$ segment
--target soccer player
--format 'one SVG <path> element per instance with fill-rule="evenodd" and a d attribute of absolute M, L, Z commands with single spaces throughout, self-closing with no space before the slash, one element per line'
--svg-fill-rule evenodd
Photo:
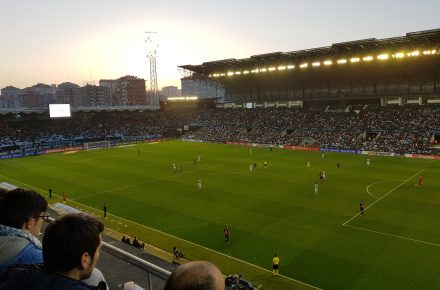
<path fill-rule="evenodd" d="M 322 153 L 321 156 L 322 159 L 326 158 L 325 157 L 324 153 Z"/>
<path fill-rule="evenodd" d="M 337 170 L 341 169 L 340 168 L 340 164 L 341 163 L 337 162 Z"/>
<path fill-rule="evenodd" d="M 361 199 L 360 204 L 360 215 L 364 215 L 365 205 L 363 201 Z"/>
<path fill-rule="evenodd" d="M 368 168 L 369 166 L 370 168 L 371 161 L 369 157 L 366 162 Z"/>
<path fill-rule="evenodd" d="M 306 167 L 309 168 L 311 167 L 310 161 L 308 161 Z"/>
<path fill-rule="evenodd" d="M 202 180 L 199 179 L 197 183 L 199 191 L 200 190 L 202 189 Z"/>
<path fill-rule="evenodd" d="M 224 239 L 225 243 L 229 243 L 230 231 L 228 226 L 227 225 L 224 229 Z"/>
<path fill-rule="evenodd" d="M 172 167 L 173 165 L 173 170 L 176 171 L 177 169 L 176 164 L 174 162 L 173 164 Z"/>
<path fill-rule="evenodd" d="M 250 164 L 249 166 L 249 170 L 252 171 L 253 169 L 253 164 Z"/>
<path fill-rule="evenodd" d="M 264 161 L 263 166 L 264 164 L 264 168 L 267 168 L 267 161 Z"/>
<path fill-rule="evenodd" d="M 424 177 L 420 175 L 418 179 L 417 187 L 420 188 L 422 187 L 423 183 Z"/>
<path fill-rule="evenodd" d="M 315 181 L 314 186 L 314 192 L 316 196 L 318 194 L 318 190 L 319 186 L 317 181 Z"/>
<path fill-rule="evenodd" d="M 200 162 L 201 160 L 201 156 L 199 154 L 197 157 L 197 161 Z"/>
<path fill-rule="evenodd" d="M 194 158 L 193 161 L 193 165 L 196 165 L 197 161 L 196 163 L 196 158 Z"/>
<path fill-rule="evenodd" d="M 272 261 L 273 267 L 273 276 L 278 275 L 279 269 L 279 264 L 280 260 L 275 252 L 274 257 Z"/>
<path fill-rule="evenodd" d="M 140 149 L 138 147 L 137 152 L 137 154 L 140 155 Z"/>
<path fill-rule="evenodd" d="M 49 198 L 52 198 L 52 190 L 51 186 L 48 190 L 49 196 Z"/>
<path fill-rule="evenodd" d="M 107 212 L 107 207 L 105 202 L 104 204 L 103 210 L 104 214 L 104 220 L 106 218 Z"/>
<path fill-rule="evenodd" d="M 66 203 L 67 199 L 67 193 L 65 192 L 63 192 L 63 202 Z"/>
<path fill-rule="evenodd" d="M 324 182 L 326 179 L 326 175 L 325 171 L 322 171 L 322 178 Z"/>

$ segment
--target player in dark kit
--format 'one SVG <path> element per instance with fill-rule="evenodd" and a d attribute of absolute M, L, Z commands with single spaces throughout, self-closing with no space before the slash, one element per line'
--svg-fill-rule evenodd
<path fill-rule="evenodd" d="M 365 205 L 363 201 L 361 199 L 360 204 L 360 215 L 364 215 Z"/>
<path fill-rule="evenodd" d="M 104 204 L 103 210 L 104 214 L 104 220 L 106 218 L 107 212 L 107 207 L 105 202 Z"/>
<path fill-rule="evenodd" d="M 228 227 L 226 226 L 224 229 L 224 239 L 225 243 L 229 243 L 230 231 Z"/>
<path fill-rule="evenodd" d="M 48 191 L 49 194 L 49 198 L 52 198 L 52 188 L 49 188 Z"/>

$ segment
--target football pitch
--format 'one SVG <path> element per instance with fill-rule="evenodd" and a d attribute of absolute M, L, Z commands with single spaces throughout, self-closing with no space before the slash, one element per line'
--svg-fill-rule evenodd
<path fill-rule="evenodd" d="M 107 227 L 140 239 L 168 251 L 174 246 L 180 247 L 189 259 L 208 259 L 217 264 L 225 274 L 239 272 L 255 284 L 262 284 L 265 289 L 327 289 L 440 289 L 438 274 L 440 266 L 440 165 L 438 161 L 332 153 L 326 153 L 323 159 L 320 152 L 297 151 L 239 146 L 171 141 L 165 142 L 77 152 L 66 154 L 52 154 L 0 161 L 0 180 L 37 190 L 46 196 L 48 187 L 52 187 L 57 196 L 51 202 L 59 202 L 62 191 L 67 193 L 69 204 L 101 215 L 104 203 L 108 206 L 109 219 L 105 221 Z M 271 273 L 272 259 L 276 252 L 280 258 L 280 276 L 273 277 Z M 226 225 L 231 229 L 230 244 L 224 244 L 223 229 Z M 365 215 L 359 216 L 359 204 L 362 199 L 365 203 Z M 415 186 L 420 175 L 425 178 L 422 188 Z M 319 181 L 319 171 L 326 171 L 326 181 Z M 314 181 L 319 183 L 319 194 L 314 194 Z M 198 180 L 202 180 L 202 188 L 198 189 Z M 251 171 L 249 166 L 254 163 L 257 167 Z M 371 165 L 367 166 L 366 159 L 371 158 Z"/>

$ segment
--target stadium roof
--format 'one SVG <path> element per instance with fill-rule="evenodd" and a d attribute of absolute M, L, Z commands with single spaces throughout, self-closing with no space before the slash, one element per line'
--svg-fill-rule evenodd
<path fill-rule="evenodd" d="M 310 61 L 321 61 L 330 58 L 361 56 L 368 54 L 380 54 L 386 52 L 394 52 L 407 51 L 416 49 L 421 50 L 425 49 L 434 50 L 437 55 L 440 47 L 440 29 L 428 30 L 408 33 L 404 36 L 381 39 L 372 38 L 333 44 L 330 46 L 294 51 L 286 52 L 276 52 L 251 56 L 250 58 L 237 59 L 233 58 L 221 60 L 206 62 L 200 65 L 182 65 L 178 67 L 199 75 L 207 77 L 215 73 L 247 69 L 252 69 L 256 67 L 267 65 L 278 65 L 292 63 L 298 63 Z"/>

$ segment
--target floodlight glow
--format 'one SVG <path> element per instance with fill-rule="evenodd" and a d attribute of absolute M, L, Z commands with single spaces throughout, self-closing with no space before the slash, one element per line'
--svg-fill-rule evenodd
<path fill-rule="evenodd" d="M 420 54 L 420 52 L 418 51 L 413 51 L 412 53 L 411 51 L 411 56 L 419 56 Z"/>
<path fill-rule="evenodd" d="M 436 50 L 432 50 L 431 52 L 432 54 L 436 54 Z"/>
<path fill-rule="evenodd" d="M 341 60 L 337 60 L 338 65 L 339 64 L 343 64 L 347 63 L 347 60 L 345 59 L 339 59 Z"/>
<path fill-rule="evenodd" d="M 258 69 L 253 69 L 255 70 L 251 70 L 251 73 L 258 73 L 259 72 Z"/>
<path fill-rule="evenodd" d="M 423 51 L 423 55 L 430 55 L 431 53 L 431 51 Z"/>
<path fill-rule="evenodd" d="M 212 75 L 215 77 L 219 77 L 219 75 L 220 74 L 216 73 Z"/>
<path fill-rule="evenodd" d="M 290 70 L 295 68 L 295 66 L 293 65 L 288 65 L 287 68 L 288 69 Z"/>
<path fill-rule="evenodd" d="M 188 96 L 186 97 L 168 97 L 167 100 L 172 101 L 179 101 L 192 100 L 196 100 L 199 98 L 196 96 Z"/>
<path fill-rule="evenodd" d="M 330 60 L 326 60 L 325 62 L 324 60 L 324 65 L 328 66 L 333 64 L 334 63 Z"/>
<path fill-rule="evenodd" d="M 368 62 L 373 60 L 373 57 L 371 56 L 365 56 L 367 57 L 363 57 L 363 61 Z"/>
<path fill-rule="evenodd" d="M 352 58 L 350 60 L 351 63 L 356 63 L 360 61 L 360 58 L 356 57 Z"/>
<path fill-rule="evenodd" d="M 277 69 L 281 71 L 286 69 L 286 66 L 278 66 L 278 68 Z"/>
<path fill-rule="evenodd" d="M 235 74 L 237 75 L 241 75 L 241 71 L 236 71 Z"/>
<path fill-rule="evenodd" d="M 377 58 L 380 60 L 386 60 L 390 57 L 389 56 L 388 54 L 380 54 L 382 55 L 378 55 Z"/>
<path fill-rule="evenodd" d="M 227 75 L 229 76 L 233 76 L 234 74 L 234 72 L 228 72 Z"/>
<path fill-rule="evenodd" d="M 304 63 L 300 65 L 300 68 L 307 68 L 308 67 L 308 63 Z"/>
<path fill-rule="evenodd" d="M 249 70 L 245 70 L 244 72 L 243 70 L 243 74 L 249 74 Z"/>
<path fill-rule="evenodd" d="M 267 70 L 267 68 L 262 68 L 258 71 L 262 72 L 266 72 Z"/>
<path fill-rule="evenodd" d="M 316 67 L 318 67 L 322 64 L 319 62 L 315 62 L 311 64 L 313 65 L 311 66 Z"/>
<path fill-rule="evenodd" d="M 403 58 L 405 54 L 402 52 L 398 52 L 400 53 L 396 53 L 395 56 L 394 54 L 395 58 Z"/>
<path fill-rule="evenodd" d="M 221 73 L 221 74 L 219 75 L 223 77 L 227 75 L 225 73 Z"/>
<path fill-rule="evenodd" d="M 277 69 L 274 67 L 269 67 L 268 70 L 270 71 L 274 71 Z"/>

